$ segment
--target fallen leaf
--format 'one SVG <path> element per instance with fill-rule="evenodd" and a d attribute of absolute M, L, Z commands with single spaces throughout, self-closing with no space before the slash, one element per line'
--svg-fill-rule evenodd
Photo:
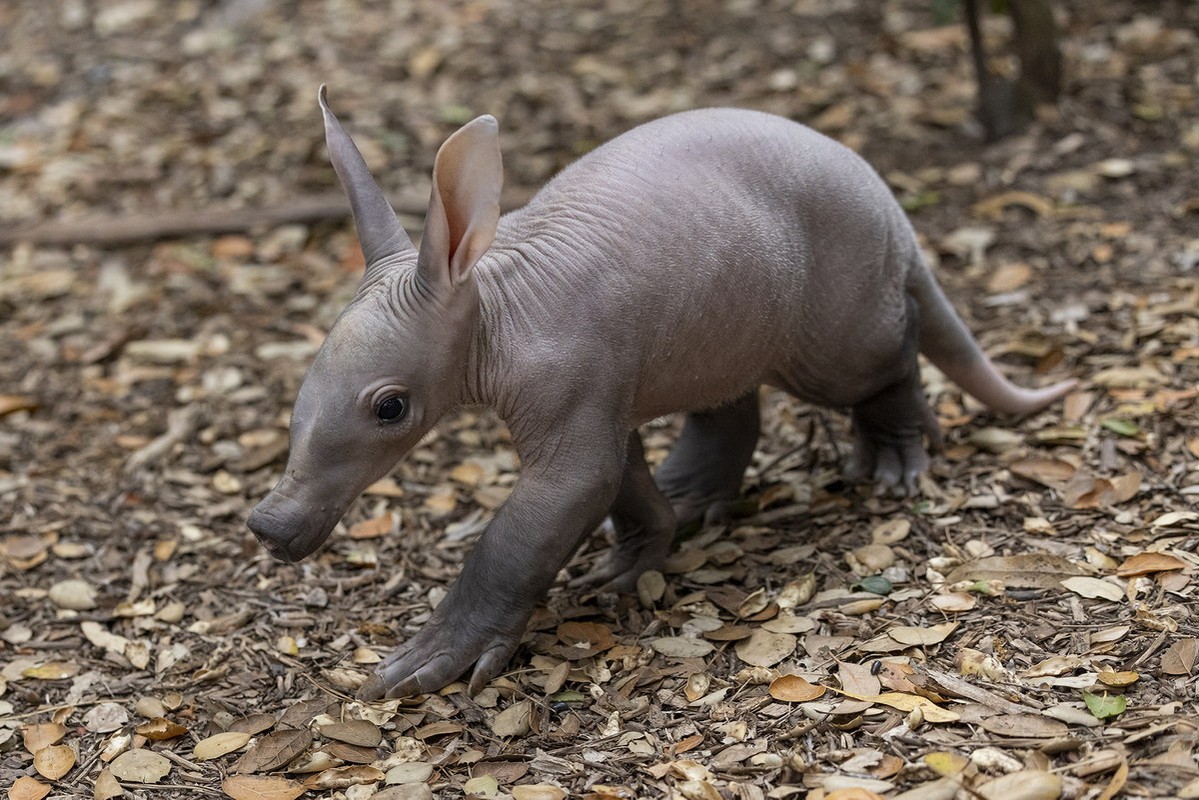
<path fill-rule="evenodd" d="M 390 533 L 395 529 L 397 522 L 397 515 L 389 512 L 379 517 L 362 521 L 351 526 L 347 532 L 349 537 L 353 539 L 366 539 L 382 537 Z"/>
<path fill-rule="evenodd" d="M 160 741 L 178 737 L 187 733 L 189 729 L 162 717 L 157 717 L 141 724 L 136 727 L 137 733 L 153 741 Z"/>
<path fill-rule="evenodd" d="M 367 765 L 355 765 L 328 769 L 303 782 L 306 788 L 319 790 L 347 788 L 351 786 L 374 783 L 384 780 L 386 774 L 375 767 Z"/>
<path fill-rule="evenodd" d="M 514 737 L 523 736 L 530 731 L 530 720 L 532 709 L 531 701 L 527 700 L 517 702 L 495 715 L 491 722 L 492 733 L 500 737 Z"/>
<path fill-rule="evenodd" d="M 7 395 L 0 395 L 0 418 L 19 411 L 32 411 L 38 408 L 37 402 L 31 398 L 23 396 Z"/>
<path fill-rule="evenodd" d="M 913 646 L 927 646 L 942 642 L 959 626 L 959 622 L 949 622 L 927 627 L 905 626 L 898 626 L 891 628 L 886 631 L 889 636 L 902 644 Z"/>
<path fill-rule="evenodd" d="M 851 698 L 884 705 L 908 713 L 920 707 L 926 721 L 934 723 L 943 722 L 957 722 L 961 717 L 957 713 L 938 706 L 927 698 L 912 694 L 896 692 L 887 692 L 874 696 L 862 696 L 841 689 L 840 693 Z"/>
<path fill-rule="evenodd" d="M 947 577 L 947 582 L 951 584 L 968 581 L 983 581 L 998 580 L 1010 588 L 1060 589 L 1060 581 L 1066 578 L 1084 574 L 1081 567 L 1068 559 L 1046 553 L 1032 553 L 1012 556 L 995 556 L 985 558 L 956 567 Z"/>
<path fill-rule="evenodd" d="M 221 788 L 232 800 L 295 800 L 308 790 L 305 786 L 297 782 L 281 777 L 266 776 L 234 775 L 222 782 Z"/>
<path fill-rule="evenodd" d="M 125 752 L 115 758 L 108 767 L 114 777 L 121 780 L 137 783 L 157 783 L 169 774 L 171 767 L 171 762 L 160 754 L 144 749 L 133 749 Z"/>
<path fill-rule="evenodd" d="M 1157 572 L 1181 569 L 1185 567 L 1186 563 L 1179 559 L 1168 554 L 1155 552 L 1144 552 L 1133 556 L 1123 562 L 1117 569 L 1116 574 L 1120 577 L 1133 577 Z"/>
<path fill-rule="evenodd" d="M 96 599 L 97 590 L 84 580 L 70 579 L 55 583 L 48 589 L 48 597 L 58 608 L 80 611 L 96 609 Z"/>
<path fill-rule="evenodd" d="M 33 762 L 35 768 L 39 774 L 48 779 L 54 781 L 59 780 L 69 772 L 76 762 L 76 753 L 69 745 L 51 745 L 42 748 L 35 752 Z"/>
<path fill-rule="evenodd" d="M 250 733 L 238 731 L 226 731 L 205 738 L 197 742 L 193 750 L 193 757 L 198 760 L 211 760 L 235 751 L 246 745 L 252 737 Z"/>
<path fill-rule="evenodd" d="M 41 800 L 49 794 L 52 787 L 28 776 L 20 776 L 13 784 L 8 791 L 8 800 Z"/>
<path fill-rule="evenodd" d="M 1054 488 L 1063 488 L 1078 470 L 1076 466 L 1068 462 L 1058 459 L 1024 459 L 1013 463 L 1008 467 L 1012 473 L 1032 481 Z"/>
<path fill-rule="evenodd" d="M 1100 670 L 1097 675 L 1097 679 L 1106 686 L 1114 688 L 1120 688 L 1128 686 L 1137 681 L 1140 677 L 1138 673 L 1134 671 L 1122 671 Z"/>
<path fill-rule="evenodd" d="M 1068 726 L 1061 721 L 1038 714 L 1030 713 L 1026 714 L 1002 714 L 984 718 L 978 723 L 988 732 L 1007 737 L 1052 738 L 1064 736 L 1068 733 Z"/>
<path fill-rule="evenodd" d="M 932 596 L 929 601 L 932 606 L 940 611 L 952 613 L 963 612 L 973 610 L 977 605 L 977 597 L 967 592 L 952 592 Z"/>
<path fill-rule="evenodd" d="M 480 795 L 485 797 L 497 795 L 499 788 L 498 782 L 495 777 L 488 775 L 483 775 L 469 778 L 463 785 L 463 790 L 468 796 L 475 795 Z"/>
<path fill-rule="evenodd" d="M 230 770 L 235 773 L 266 772 L 280 768 L 305 751 L 312 744 L 312 734 L 306 729 L 290 729 L 277 731 L 267 734 L 237 760 Z"/>
<path fill-rule="evenodd" d="M 802 677 L 794 674 L 784 674 L 770 683 L 769 692 L 774 699 L 786 702 L 806 702 L 823 696 L 826 691 L 825 687 L 818 685 L 814 685 Z"/>
<path fill-rule="evenodd" d="M 1089 711 L 1098 719 L 1106 719 L 1123 713 L 1127 705 L 1127 698 L 1122 695 L 1111 695 L 1106 692 L 1100 695 L 1083 691 L 1084 700 Z"/>
<path fill-rule="evenodd" d="M 981 785 L 977 790 L 978 796 L 984 800 L 1055 800 L 1061 796 L 1063 787 L 1061 777 L 1053 773 L 1034 770 L 1024 770 L 1007 774 Z"/>
<path fill-rule="evenodd" d="M 785 633 L 773 633 L 759 628 L 749 638 L 738 641 L 735 646 L 735 651 L 739 659 L 750 665 L 766 667 L 773 666 L 794 653 L 798 640 L 794 635 Z"/>
<path fill-rule="evenodd" d="M 1060 580 L 1061 585 L 1080 596 L 1091 599 L 1103 599 L 1115 602 L 1121 601 L 1125 596 L 1123 588 L 1112 583 L 1101 579 L 1083 576 L 1078 576 Z"/>
<path fill-rule="evenodd" d="M 93 785 L 93 800 L 111 800 L 123 796 L 124 792 L 123 788 L 107 767 L 100 771 L 97 776 Z"/>
<path fill-rule="evenodd" d="M 23 743 L 25 748 L 29 753 L 33 754 L 45 747 L 56 744 L 64 737 L 67 731 L 66 727 L 59 723 L 26 724 L 22 729 Z"/>
<path fill-rule="evenodd" d="M 1199 522 L 1199 513 L 1188 511 L 1176 511 L 1165 513 L 1151 521 L 1151 527 L 1166 527 L 1178 525 L 1179 523 L 1192 522 Z"/>
<path fill-rule="evenodd" d="M 512 800 L 564 800 L 567 796 L 567 792 L 560 787 L 548 784 L 526 784 L 511 787 Z"/>
<path fill-rule="evenodd" d="M 40 665 L 27 668 L 20 673 L 25 677 L 40 680 L 61 680 L 72 677 L 78 674 L 80 668 L 77 664 L 69 662 L 51 661 Z"/>
<path fill-rule="evenodd" d="M 345 743 L 362 747 L 376 747 L 382 740 L 382 733 L 378 726 L 366 720 L 352 720 L 345 722 L 321 726 L 319 730 L 320 734 L 328 738 Z"/>
<path fill-rule="evenodd" d="M 953 752 L 935 752 L 924 755 L 923 760 L 926 765 L 939 775 L 946 776 L 957 774 L 963 771 L 970 763 L 966 757 Z"/>
<path fill-rule="evenodd" d="M 1163 673 L 1170 675 L 1190 675 L 1199 657 L 1199 638 L 1189 637 L 1175 641 L 1163 654 L 1161 660 L 1161 669 Z"/>
<path fill-rule="evenodd" d="M 661 637 L 650 641 L 651 648 L 662 655 L 674 658 L 689 658 L 702 657 L 712 652 L 716 647 L 706 640 L 690 637 Z"/>

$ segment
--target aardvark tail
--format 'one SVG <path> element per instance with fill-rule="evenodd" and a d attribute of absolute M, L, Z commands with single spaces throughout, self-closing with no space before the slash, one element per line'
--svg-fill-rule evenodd
<path fill-rule="evenodd" d="M 907 286 L 919 306 L 920 351 L 958 385 L 989 408 L 999 413 L 1021 415 L 1037 411 L 1060 399 L 1078 385 L 1076 380 L 1067 380 L 1042 389 L 1032 390 L 1018 387 L 1002 375 L 988 358 L 947 299 L 927 266 L 921 263 L 914 267 Z"/>

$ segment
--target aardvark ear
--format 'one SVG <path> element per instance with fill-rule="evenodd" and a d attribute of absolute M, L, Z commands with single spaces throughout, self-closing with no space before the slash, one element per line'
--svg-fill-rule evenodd
<path fill-rule="evenodd" d="M 325 125 L 327 145 L 332 163 L 350 203 L 368 271 L 374 263 L 414 248 L 384 194 L 371 175 L 359 150 L 326 103 L 326 88 L 323 84 L 317 94 Z"/>
<path fill-rule="evenodd" d="M 493 242 L 500 213 L 499 203 L 503 174 L 496 119 L 490 115 L 479 117 L 458 130 L 442 145 L 435 159 L 431 197 L 418 259 L 418 273 L 432 286 L 457 287 L 470 277 L 472 268 Z"/>

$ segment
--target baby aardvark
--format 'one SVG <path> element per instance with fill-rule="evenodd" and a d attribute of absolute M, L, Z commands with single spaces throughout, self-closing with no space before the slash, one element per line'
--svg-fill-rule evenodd
<path fill-rule="evenodd" d="M 384 474 L 445 414 L 464 405 L 493 406 L 508 425 L 523 468 L 518 482 L 465 561 L 462 574 L 422 629 L 381 663 L 359 693 L 367 699 L 437 690 L 474 666 L 469 688 L 476 691 L 506 666 L 533 610 L 582 539 L 610 514 L 617 536 L 605 563 L 587 578 L 594 584 L 629 590 L 643 571 L 662 566 L 678 523 L 699 519 L 736 496 L 759 434 L 757 387 L 766 383 L 818 404 L 852 409 L 854 446 L 850 477 L 872 480 L 880 490 L 911 491 L 928 462 L 923 440 L 938 441 L 937 425 L 920 390 L 918 351 L 991 409 L 1012 415 L 1035 411 L 1065 395 L 1073 381 L 1034 391 L 1017 388 L 999 374 L 953 310 L 922 259 L 911 226 L 885 184 L 866 162 L 842 145 L 793 121 L 749 110 L 715 109 L 680 113 L 637 127 L 597 149 L 557 175 L 523 208 L 500 217 L 501 163 L 496 120 L 481 116 L 450 136 L 438 152 L 421 248 L 415 249 L 347 133 L 328 108 L 322 86 L 320 100 L 332 163 L 348 195 L 368 267 L 356 295 L 334 325 L 303 382 L 292 416 L 290 454 L 284 475 L 247 522 L 273 555 L 288 562 L 305 558 L 322 544 L 355 497 Z M 654 476 L 644 460 L 638 425 L 680 410 L 688 413 L 681 438 Z"/>

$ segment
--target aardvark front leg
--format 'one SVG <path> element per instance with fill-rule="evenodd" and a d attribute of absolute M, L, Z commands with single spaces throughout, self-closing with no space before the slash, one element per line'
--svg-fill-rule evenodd
<path fill-rule="evenodd" d="M 458 678 L 474 665 L 469 691 L 473 694 L 503 670 L 519 643 L 532 612 L 580 541 L 601 522 L 616 494 L 623 466 L 626 431 L 603 437 L 592 422 L 587 435 L 574 436 L 561 432 L 561 443 L 537 451 L 550 453 L 527 462 L 511 497 L 493 519 L 466 560 L 463 571 L 425 626 L 376 667 L 375 672 L 359 690 L 360 699 L 371 700 L 435 691 Z M 569 445 L 585 442 L 585 452 Z"/>

